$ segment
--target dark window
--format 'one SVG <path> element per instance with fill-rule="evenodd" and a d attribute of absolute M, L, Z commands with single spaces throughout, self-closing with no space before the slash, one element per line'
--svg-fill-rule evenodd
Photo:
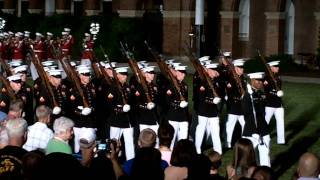
<path fill-rule="evenodd" d="M 111 14 L 112 12 L 112 1 L 106 1 L 108 2 L 104 1 L 103 2 L 102 7 L 103 5 L 102 9 L 103 7 L 103 14 Z"/>
<path fill-rule="evenodd" d="M 21 1 L 21 16 L 28 14 L 29 14 L 28 10 L 29 6 L 29 2 L 27 1 Z"/>
<path fill-rule="evenodd" d="M 84 5 L 83 1 L 74 1 L 74 16 L 80 16 L 84 15 Z"/>

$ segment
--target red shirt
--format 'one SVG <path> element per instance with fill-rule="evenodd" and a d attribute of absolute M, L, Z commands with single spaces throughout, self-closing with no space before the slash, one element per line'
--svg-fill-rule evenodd
<path fill-rule="evenodd" d="M 15 42 L 13 49 L 13 58 L 11 59 L 19 59 L 23 60 L 24 59 L 22 51 L 22 41 L 17 41 L 19 42 Z"/>
<path fill-rule="evenodd" d="M 34 45 L 34 50 L 36 56 L 37 54 L 39 61 L 40 59 L 40 61 L 44 59 L 44 44 L 42 40 L 38 41 L 36 41 Z"/>
<path fill-rule="evenodd" d="M 92 54 L 94 43 L 91 39 L 90 41 L 86 41 L 84 47 L 83 46 L 84 50 L 82 55 L 82 59 L 90 59 L 92 58 Z"/>

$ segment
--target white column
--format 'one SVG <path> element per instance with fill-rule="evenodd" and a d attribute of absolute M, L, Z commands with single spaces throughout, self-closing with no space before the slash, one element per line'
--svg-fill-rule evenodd
<path fill-rule="evenodd" d="M 55 0 L 46 0 L 45 3 L 45 16 L 50 16 L 54 14 L 55 10 Z"/>

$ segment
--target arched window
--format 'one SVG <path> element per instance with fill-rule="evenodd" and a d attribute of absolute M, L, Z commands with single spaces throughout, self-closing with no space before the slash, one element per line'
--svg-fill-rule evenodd
<path fill-rule="evenodd" d="M 285 36 L 285 53 L 288 54 L 294 54 L 294 17 L 295 11 L 293 2 L 291 0 L 287 0 L 286 7 L 286 19 Z"/>
<path fill-rule="evenodd" d="M 250 13 L 250 0 L 242 0 L 240 1 L 239 10 L 239 40 L 244 41 L 248 41 L 249 39 L 249 35 Z"/>

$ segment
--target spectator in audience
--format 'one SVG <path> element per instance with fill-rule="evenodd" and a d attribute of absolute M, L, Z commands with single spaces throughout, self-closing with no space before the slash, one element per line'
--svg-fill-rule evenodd
<path fill-rule="evenodd" d="M 38 149 L 44 151 L 48 144 L 49 140 L 53 138 L 53 133 L 51 129 L 47 127 L 50 123 L 50 120 L 51 110 L 49 107 L 42 105 L 36 108 L 36 114 L 38 121 L 38 122 L 28 127 L 28 137 L 27 141 L 23 146 L 26 150 L 30 151 Z"/>
<path fill-rule="evenodd" d="M 318 180 L 319 174 L 319 167 L 320 169 L 319 163 L 319 159 L 315 154 L 308 152 L 306 152 L 300 157 L 297 170 L 298 178 L 299 176 L 298 180 Z"/>
<path fill-rule="evenodd" d="M 211 179 L 218 180 L 226 180 L 226 178 L 222 176 L 219 175 L 219 168 L 221 165 L 222 164 L 221 155 L 217 152 L 210 148 L 211 149 L 207 149 L 209 150 L 204 151 L 204 155 L 206 155 L 209 159 L 211 162 L 211 168 L 210 173 Z"/>
<path fill-rule="evenodd" d="M 183 139 L 183 140 L 178 141 L 176 145 L 173 150 L 170 163 L 171 163 L 171 166 L 165 169 L 165 180 L 171 180 L 186 179 L 188 176 L 188 169 L 191 165 L 195 159 L 197 155 L 196 149 L 194 143 L 187 139 Z"/>
<path fill-rule="evenodd" d="M 40 180 L 52 180 L 69 179 L 82 180 L 86 180 L 91 179 L 90 176 L 88 168 L 85 167 L 81 165 L 81 164 L 75 157 L 70 154 L 63 153 L 59 152 L 52 152 L 54 153 L 47 154 L 44 158 L 43 162 L 41 165 L 38 176 Z"/>
<path fill-rule="evenodd" d="M 232 165 L 228 165 L 227 168 L 228 179 L 237 179 L 241 177 L 247 177 L 247 178 L 251 177 L 255 167 L 257 166 L 257 162 L 255 156 L 255 152 L 252 143 L 249 139 L 244 138 L 240 138 L 235 144 L 234 148 L 233 161 Z"/>
<path fill-rule="evenodd" d="M 256 167 L 253 173 L 252 178 L 256 179 L 257 180 L 277 180 L 276 174 L 275 173 L 272 168 L 271 168 L 267 166 L 260 166 Z"/>
<path fill-rule="evenodd" d="M 188 175 L 187 180 L 196 180 L 200 179 L 203 180 L 207 180 L 211 179 L 210 173 L 211 167 L 211 163 L 210 159 L 206 156 L 202 154 L 197 154 L 195 159 L 191 165 L 188 169 Z"/>
<path fill-rule="evenodd" d="M 174 129 L 172 125 L 168 123 L 161 123 L 159 129 L 158 129 L 159 147 L 159 151 L 161 152 L 161 156 L 162 160 L 164 160 L 170 165 L 171 156 L 172 152 L 170 148 L 171 143 L 173 138 L 174 133 Z"/>
<path fill-rule="evenodd" d="M 118 157 L 120 149 L 120 142 L 115 139 L 107 146 L 111 145 L 110 146 L 110 149 L 102 150 L 100 150 L 104 152 L 96 152 L 95 149 L 96 143 L 92 144 L 90 147 L 86 146 L 83 146 L 82 142 L 81 144 L 80 142 L 80 146 L 82 157 L 82 165 L 88 167 L 90 172 L 90 175 L 92 179 L 98 179 L 102 177 L 108 177 L 108 179 L 113 180 L 119 179 L 119 178 L 124 176 L 124 173 L 118 159 Z M 94 158 L 95 153 L 99 154 L 98 155 L 98 156 Z"/>
<path fill-rule="evenodd" d="M 23 157 L 22 162 L 22 164 L 24 180 L 32 180 L 36 179 L 38 174 L 40 170 L 41 164 L 45 156 L 45 155 L 42 151 L 36 150 L 26 153 Z"/>
<path fill-rule="evenodd" d="M 54 136 L 48 143 L 46 150 L 46 154 L 49 154 L 55 152 L 60 152 L 68 154 L 71 154 L 72 152 L 71 146 L 68 143 L 69 140 L 72 139 L 73 134 L 73 130 L 74 122 L 70 119 L 62 116 L 54 121 L 53 130 L 54 128 Z"/>
<path fill-rule="evenodd" d="M 162 162 L 161 158 L 161 154 L 159 150 L 152 147 L 143 147 L 138 150 L 132 164 L 130 178 L 136 180 L 136 179 L 143 180 L 151 180 L 149 179 L 156 180 L 163 180 L 164 176 L 164 169 L 163 169 L 161 164 Z"/>
<path fill-rule="evenodd" d="M 10 104 L 8 113 L 5 119 L 0 122 L 0 149 L 4 147 L 8 144 L 8 138 L 5 126 L 6 126 L 6 123 L 8 120 L 22 117 L 23 110 L 24 104 L 22 100 L 20 99 L 15 99 L 17 100 L 13 100 Z"/>
<path fill-rule="evenodd" d="M 15 118 L 17 119 L 12 119 L 8 121 L 7 121 L 6 125 L 5 125 L 8 138 L 8 145 L 6 146 L 2 149 L 0 149 L 0 178 L 1 180 L 8 179 L 22 179 L 22 160 L 23 156 L 28 152 L 26 150 L 22 148 L 22 146 L 25 142 L 27 137 L 27 121 L 21 118 Z"/>
<path fill-rule="evenodd" d="M 147 147 L 154 148 L 155 144 L 156 144 L 156 140 L 157 136 L 155 132 L 151 129 L 149 128 L 143 129 L 140 133 L 138 140 L 138 146 L 139 148 L 143 148 Z M 135 159 L 136 158 L 134 158 L 125 162 L 123 166 L 123 169 L 126 174 L 130 176 L 131 175 L 132 165 Z M 167 161 L 161 161 L 161 165 L 162 169 L 166 169 L 164 168 L 168 167 L 168 163 L 165 162 Z"/>
<path fill-rule="evenodd" d="M 24 116 L 23 115 L 24 103 L 22 99 L 15 99 L 17 100 L 13 100 L 10 104 L 8 113 L 7 117 L 8 121 L 10 119 L 20 118 Z"/>

